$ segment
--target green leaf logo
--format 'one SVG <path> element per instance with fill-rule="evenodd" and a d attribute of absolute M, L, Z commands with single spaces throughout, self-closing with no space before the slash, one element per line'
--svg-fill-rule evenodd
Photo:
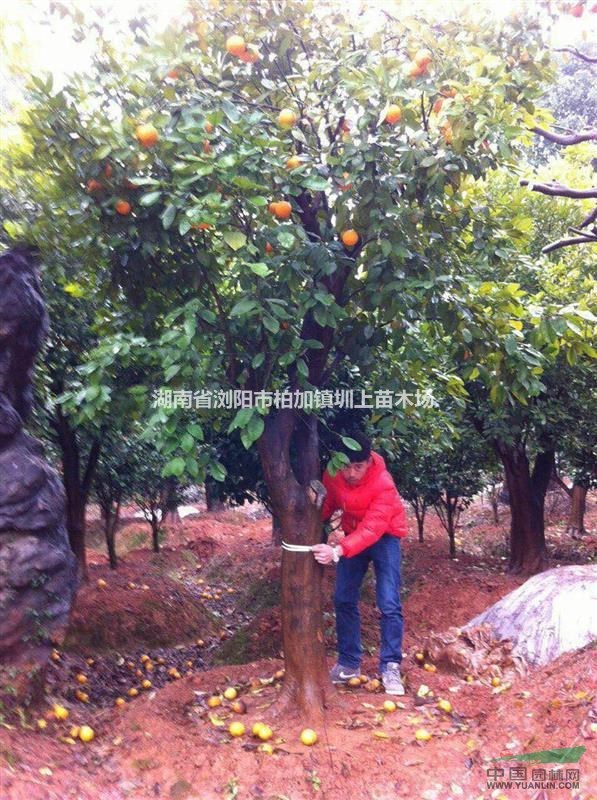
<path fill-rule="evenodd" d="M 523 754 L 506 756 L 492 759 L 493 761 L 506 760 L 530 761 L 544 763 L 566 763 L 577 762 L 586 750 L 585 746 L 580 745 L 575 747 L 564 748 L 539 751 Z"/>

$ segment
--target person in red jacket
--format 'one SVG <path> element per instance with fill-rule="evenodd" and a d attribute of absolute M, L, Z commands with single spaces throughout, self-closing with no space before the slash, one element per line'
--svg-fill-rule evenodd
<path fill-rule="evenodd" d="M 325 470 L 322 482 L 327 491 L 322 510 L 322 520 L 327 520 L 338 509 L 342 510 L 341 526 L 345 534 L 343 538 L 332 535 L 329 543 L 313 546 L 315 559 L 322 564 L 337 563 L 335 602 L 338 660 L 330 674 L 333 682 L 342 683 L 359 674 L 363 651 L 361 642 L 360 619 L 358 604 L 361 584 L 372 561 L 376 578 L 376 598 L 381 617 L 380 671 L 386 693 L 402 695 L 404 691 L 400 670 L 402 657 L 403 619 L 400 597 L 401 538 L 407 535 L 406 513 L 399 493 L 381 455 L 371 451 L 371 442 L 361 434 L 353 434 L 353 438 L 360 444 L 360 450 L 343 449 L 351 462 L 333 477 Z"/>

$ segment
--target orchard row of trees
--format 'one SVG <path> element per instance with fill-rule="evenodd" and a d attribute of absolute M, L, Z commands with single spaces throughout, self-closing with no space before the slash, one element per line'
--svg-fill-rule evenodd
<path fill-rule="evenodd" d="M 60 86 L 34 77 L 20 122 L 20 137 L 10 144 L 6 233 L 39 245 L 47 268 L 43 278 L 54 328 L 44 367 L 39 373 L 40 425 L 52 427 L 59 442 L 70 506 L 72 547 L 84 558 L 84 506 L 101 453 L 110 451 L 109 435 L 129 439 L 138 428 L 164 459 L 163 476 L 181 482 L 235 482 L 228 494 L 256 491 L 267 500 L 285 541 L 311 544 L 322 540 L 319 513 L 308 501 L 306 486 L 321 475 L 322 444 L 332 429 L 342 430 L 349 445 L 351 426 L 341 413 L 259 408 L 194 410 L 151 406 L 154 389 L 293 391 L 341 388 L 433 393 L 438 406 L 376 409 L 366 422 L 389 457 L 405 497 L 430 497 L 442 487 L 448 529 L 458 505 L 498 462 L 504 471 L 511 503 L 510 569 L 532 573 L 546 566 L 543 501 L 556 462 L 582 488 L 595 479 L 594 428 L 595 286 L 589 245 L 544 249 L 591 212 L 591 192 L 559 201 L 519 184 L 583 185 L 595 150 L 590 136 L 535 170 L 524 160 L 538 130 L 548 130 L 554 116 L 538 102 L 556 70 L 546 42 L 548 19 L 541 6 L 499 21 L 479 16 L 430 21 L 424 15 L 360 14 L 347 20 L 339 4 L 266 0 L 255 4 L 192 2 L 183 19 L 159 34 L 140 18 L 115 41 L 106 15 L 94 17 L 54 4 L 80 42 L 93 30 L 98 46 L 90 70 Z M 287 674 L 284 697 L 302 706 L 321 707 L 327 691 L 321 608 L 321 568 L 311 560 L 285 552 L 282 563 L 283 632 Z M 238 435 L 251 472 L 221 442 Z M 332 470 L 345 461 L 329 437 Z"/>

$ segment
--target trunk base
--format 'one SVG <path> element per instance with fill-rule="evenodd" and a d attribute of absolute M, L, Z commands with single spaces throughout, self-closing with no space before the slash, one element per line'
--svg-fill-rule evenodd
<path fill-rule="evenodd" d="M 326 711 L 339 705 L 340 697 L 333 683 L 328 679 L 321 685 L 313 683 L 301 683 L 291 678 L 285 678 L 279 695 L 272 703 L 268 710 L 268 716 L 273 719 L 295 720 L 308 725 L 316 730 L 324 724 Z"/>

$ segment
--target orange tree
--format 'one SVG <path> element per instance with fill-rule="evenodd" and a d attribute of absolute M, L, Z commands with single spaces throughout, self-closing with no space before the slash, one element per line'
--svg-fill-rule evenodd
<path fill-rule="evenodd" d="M 467 309 L 479 264 L 485 273 L 500 256 L 483 226 L 483 213 L 461 213 L 461 184 L 515 158 L 521 142 L 529 140 L 528 126 L 542 121 L 532 104 L 550 70 L 537 20 L 520 16 L 507 20 L 456 18 L 433 23 L 419 16 L 402 19 L 387 12 L 345 18 L 341 4 L 263 0 L 259 4 L 193 2 L 184 22 L 157 36 L 137 19 L 131 41 L 112 44 L 97 19 L 98 48 L 92 70 L 58 90 L 38 79 L 25 129 L 35 155 L 62 186 L 73 222 L 87 225 L 86 246 L 108 270 L 102 290 L 121 311 L 104 326 L 112 330 L 92 354 L 81 378 L 90 390 L 76 395 L 79 411 L 89 417 L 104 412 L 118 389 L 113 383 L 115 361 L 130 359 L 162 372 L 164 387 L 193 390 L 302 391 L 329 388 L 339 367 L 347 363 L 364 379 L 382 362 L 388 366 L 388 381 L 400 375 L 422 388 L 434 380 L 462 399 L 462 380 L 436 369 L 431 379 L 416 353 L 418 337 L 433 337 L 441 323 L 443 337 L 465 337 Z M 169 458 L 166 475 L 223 478 L 223 468 L 202 445 L 205 424 L 239 431 L 244 445 L 257 447 L 273 509 L 287 542 L 309 544 L 322 540 L 319 513 L 308 501 L 306 486 L 320 475 L 317 410 L 269 406 L 265 403 L 236 410 L 157 407 L 149 416 L 146 432 Z M 321 607 L 321 569 L 309 555 L 284 552 L 282 560 L 282 620 L 286 674 L 283 698 L 311 717 L 329 701 Z M 512 292 L 491 289 L 494 316 L 507 318 Z M 408 340 L 401 358 L 379 361 L 397 332 Z M 151 385 L 140 380 L 131 393 L 140 406 L 149 407 Z M 78 39 L 90 32 L 80 14 L 74 22 Z M 427 317 L 431 322 L 411 326 L 408 321 Z"/>

